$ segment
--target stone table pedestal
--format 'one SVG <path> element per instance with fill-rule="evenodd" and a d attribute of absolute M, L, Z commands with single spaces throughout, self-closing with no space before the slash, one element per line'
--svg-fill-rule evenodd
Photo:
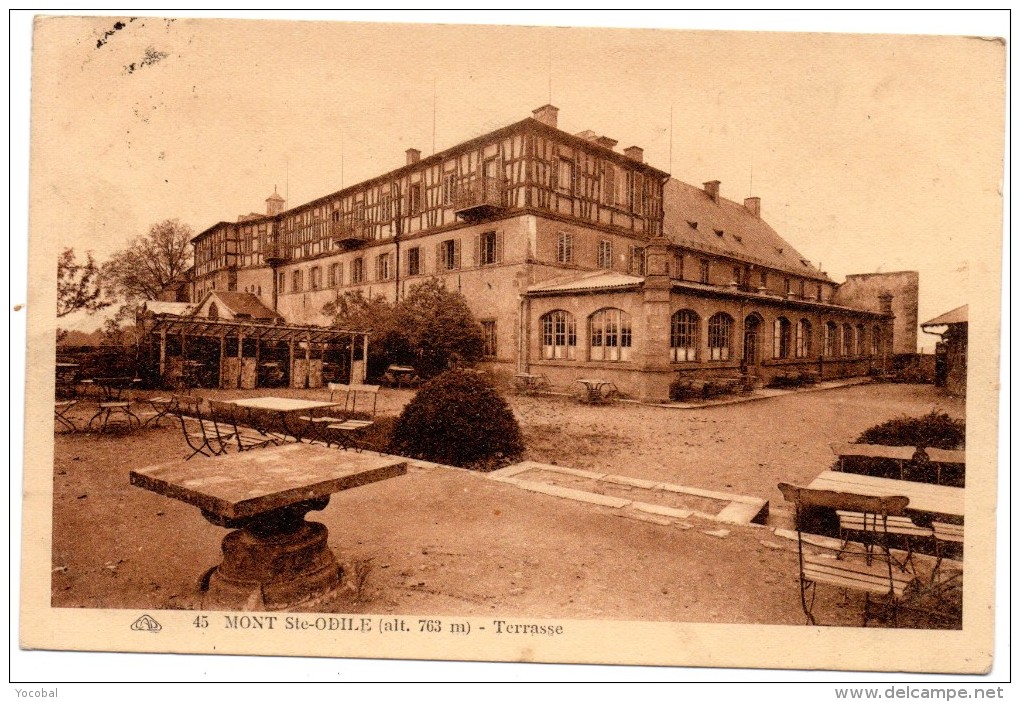
<path fill-rule="evenodd" d="M 209 523 L 234 530 L 222 540 L 223 561 L 201 577 L 204 609 L 280 610 L 309 605 L 331 596 L 341 585 L 342 570 L 327 543 L 328 531 L 324 524 L 304 520 L 307 512 L 325 509 L 332 493 L 405 474 L 406 464 L 398 458 L 341 451 L 311 444 L 292 444 L 197 461 L 181 461 L 135 470 L 130 473 L 131 484 L 198 506 Z"/>

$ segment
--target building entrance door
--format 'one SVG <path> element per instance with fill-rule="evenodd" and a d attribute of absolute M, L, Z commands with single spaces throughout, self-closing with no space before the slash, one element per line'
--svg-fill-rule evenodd
<path fill-rule="evenodd" d="M 748 368 L 759 365 L 761 358 L 761 330 L 763 322 L 762 318 L 755 312 L 745 318 L 744 323 L 744 336 L 742 362 L 744 366 Z"/>

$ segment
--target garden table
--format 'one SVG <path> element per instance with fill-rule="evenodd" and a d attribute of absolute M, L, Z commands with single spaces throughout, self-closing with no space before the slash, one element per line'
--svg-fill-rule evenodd
<path fill-rule="evenodd" d="M 617 393 L 617 389 L 615 385 L 612 381 L 606 379 L 588 378 L 581 378 L 574 381 L 581 384 L 585 387 L 585 400 L 590 403 L 596 403 L 607 402 L 614 398 Z"/>
<path fill-rule="evenodd" d="M 259 410 L 271 413 L 276 415 L 287 434 L 294 437 L 299 443 L 308 429 L 315 429 L 313 422 L 295 422 L 295 416 L 304 414 L 312 415 L 317 411 L 341 406 L 341 403 L 329 401 L 318 401 L 276 397 L 272 396 L 231 400 L 231 404 L 251 410 Z"/>
<path fill-rule="evenodd" d="M 964 515 L 964 500 L 965 490 L 960 488 L 832 471 L 824 471 L 807 486 L 812 489 L 826 490 L 876 496 L 905 495 L 910 501 L 906 510 L 923 514 L 925 518 L 937 517 L 948 518 L 962 522 Z"/>
<path fill-rule="evenodd" d="M 306 512 L 325 509 L 331 494 L 406 474 L 406 462 L 394 457 L 337 451 L 322 446 L 301 443 L 221 456 L 198 462 L 177 461 L 130 471 L 130 484 L 198 507 L 205 519 L 215 525 L 235 530 L 225 536 L 222 546 L 223 560 L 200 579 L 204 608 L 278 610 L 325 600 L 339 589 L 342 571 L 327 543 L 328 530 L 322 523 L 305 521 Z"/>

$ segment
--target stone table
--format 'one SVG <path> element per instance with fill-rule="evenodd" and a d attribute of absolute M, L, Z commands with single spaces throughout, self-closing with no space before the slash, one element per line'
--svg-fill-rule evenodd
<path fill-rule="evenodd" d="M 234 530 L 223 539 L 223 562 L 208 571 L 201 581 L 204 609 L 280 610 L 324 600 L 339 587 L 342 572 L 337 559 L 327 545 L 328 529 L 321 523 L 304 521 L 305 513 L 326 508 L 331 494 L 404 474 L 407 466 L 401 458 L 373 454 L 344 452 L 312 444 L 291 444 L 197 461 L 177 461 L 130 471 L 130 484 L 197 506 L 210 523 Z"/>

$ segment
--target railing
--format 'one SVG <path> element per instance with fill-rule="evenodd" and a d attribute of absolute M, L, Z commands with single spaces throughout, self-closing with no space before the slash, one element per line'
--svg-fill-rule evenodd
<path fill-rule="evenodd" d="M 478 208 L 500 208 L 504 207 L 503 191 L 501 179 L 496 177 L 481 177 L 465 178 L 458 182 L 454 199 L 454 209 L 458 212 L 467 211 Z"/>
<path fill-rule="evenodd" d="M 328 222 L 327 232 L 329 237 L 336 242 L 341 244 L 367 240 L 371 239 L 371 225 L 367 222 L 363 220 L 344 220 Z"/>

